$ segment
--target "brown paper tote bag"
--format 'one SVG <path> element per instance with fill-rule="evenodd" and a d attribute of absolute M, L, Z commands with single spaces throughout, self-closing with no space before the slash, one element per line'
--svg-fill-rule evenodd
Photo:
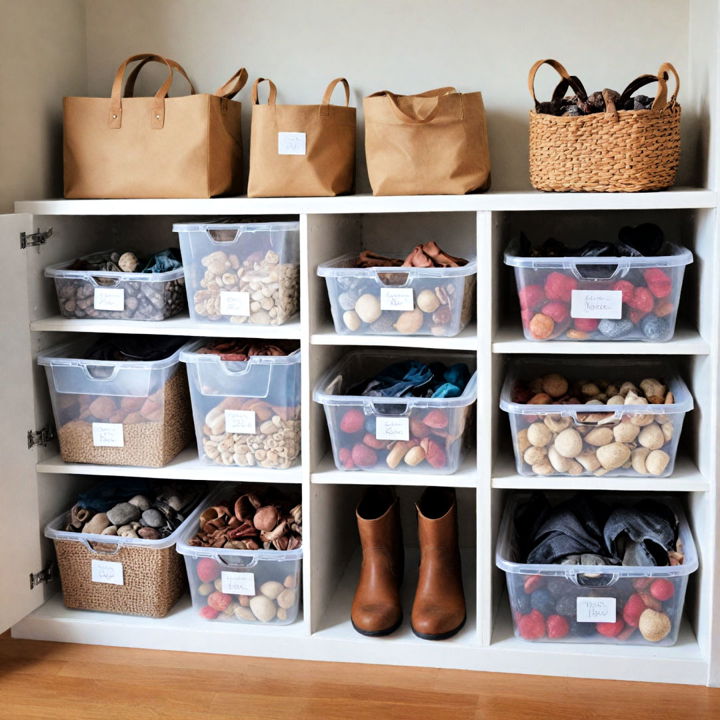
<path fill-rule="evenodd" d="M 366 158 L 370 182 L 374 195 L 447 194 L 459 194 L 488 189 L 490 184 L 490 161 L 484 107 L 480 92 L 461 94 L 451 87 L 444 87 L 415 95 L 403 96 L 387 91 L 382 91 L 364 98 Z"/>
<path fill-rule="evenodd" d="M 64 102 L 64 178 L 65 198 L 152 198 L 209 197 L 225 194 L 240 194 L 242 177 L 241 104 L 231 100 L 248 80 L 244 67 L 213 94 L 196 94 L 190 83 L 190 96 L 168 97 L 175 71 L 187 79 L 184 69 L 175 62 L 155 54 L 146 53 L 129 57 L 118 68 L 109 98 L 65 97 Z M 148 62 L 158 62 L 167 65 L 168 76 L 153 97 L 133 97 L 135 80 L 139 71 Z M 123 93 L 123 78 L 129 63 L 141 61 L 130 76 Z"/>
<path fill-rule="evenodd" d="M 333 196 L 352 191 L 354 182 L 356 127 L 356 109 L 349 106 L 350 94 L 348 82 L 343 78 L 335 79 L 327 86 L 320 105 L 280 105 L 276 103 L 277 91 L 275 84 L 270 80 L 258 78 L 252 88 L 252 115 L 248 197 Z M 330 105 L 331 94 L 340 82 L 345 89 L 345 106 Z M 258 85 L 266 80 L 270 88 L 267 104 L 258 104 Z"/>

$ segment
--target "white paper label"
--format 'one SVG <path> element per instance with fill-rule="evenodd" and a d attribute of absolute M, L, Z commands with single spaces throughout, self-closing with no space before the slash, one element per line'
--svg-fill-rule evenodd
<path fill-rule="evenodd" d="M 96 447 L 124 447 L 123 423 L 92 423 L 93 445 Z"/>
<path fill-rule="evenodd" d="M 225 410 L 225 429 L 227 433 L 246 434 L 255 434 L 256 430 L 256 413 L 253 411 L 229 410 Z"/>
<path fill-rule="evenodd" d="M 250 572 L 235 572 L 221 571 L 221 585 L 223 593 L 240 595 L 255 596 L 255 586 L 254 573 Z"/>
<path fill-rule="evenodd" d="M 622 319 L 622 291 L 615 291 L 573 290 L 571 300 L 571 318 L 606 319 Z"/>
<path fill-rule="evenodd" d="M 124 289 L 118 288 L 107 288 L 99 287 L 94 289 L 94 297 L 93 306 L 95 310 L 116 311 L 123 311 L 125 308 L 125 302 Z"/>
<path fill-rule="evenodd" d="M 375 436 L 377 440 L 396 441 L 409 441 L 409 419 L 406 417 L 396 417 L 376 416 L 376 431 Z"/>
<path fill-rule="evenodd" d="M 91 562 L 91 576 L 92 582 L 124 586 L 123 566 L 121 562 L 117 562 L 97 560 L 93 559 Z"/>
<path fill-rule="evenodd" d="M 578 597 L 576 603 L 576 616 L 577 622 L 610 623 L 616 622 L 616 598 L 612 597 Z"/>
<path fill-rule="evenodd" d="M 411 311 L 414 309 L 414 297 L 412 288 L 381 288 L 380 304 L 381 310 Z"/>
<path fill-rule="evenodd" d="M 283 155 L 306 155 L 306 133 L 300 132 L 278 132 L 278 154 Z"/>
<path fill-rule="evenodd" d="M 220 311 L 221 315 L 236 316 L 250 316 L 250 293 L 243 291 L 220 291 Z"/>

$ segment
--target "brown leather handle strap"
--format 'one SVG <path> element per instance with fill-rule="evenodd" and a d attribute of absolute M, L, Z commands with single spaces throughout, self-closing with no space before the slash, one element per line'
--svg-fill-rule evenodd
<path fill-rule="evenodd" d="M 173 68 L 163 56 L 151 53 L 142 53 L 130 57 L 121 63 L 116 73 L 112 86 L 108 122 L 109 128 L 118 129 L 122 126 L 122 100 L 121 96 L 122 86 L 122 81 L 129 63 L 149 59 L 164 63 L 168 68 L 168 76 L 155 95 L 151 111 L 151 128 L 156 129 L 163 129 L 165 113 L 165 99 L 172 83 L 173 77 Z"/>
<path fill-rule="evenodd" d="M 151 62 L 160 62 L 149 56 L 144 59 L 137 65 L 132 70 L 126 81 L 123 97 L 133 97 L 136 81 L 143 67 Z M 191 95 L 197 94 L 193 84 L 184 68 L 178 63 L 172 59 L 166 58 L 167 63 L 180 73 L 185 79 L 189 86 Z"/>
<path fill-rule="evenodd" d="M 248 78 L 247 70 L 244 67 L 237 70 L 228 81 L 218 88 L 213 94 L 228 100 L 232 100 L 237 93 L 242 90 L 247 82 Z"/>
<path fill-rule="evenodd" d="M 251 100 L 253 105 L 260 104 L 258 100 L 258 87 L 260 83 L 267 82 L 269 86 L 269 94 L 267 104 L 270 105 L 276 105 L 277 89 L 273 81 L 267 78 L 258 77 L 254 82 L 252 87 Z"/>
<path fill-rule="evenodd" d="M 665 62 L 660 67 L 658 71 L 657 78 L 659 88 L 652 106 L 652 111 L 663 111 L 667 105 L 675 105 L 680 87 L 680 81 L 678 73 L 671 63 Z M 670 72 L 673 76 L 675 81 L 675 89 L 668 103 L 667 96 L 667 82 Z"/>
<path fill-rule="evenodd" d="M 345 107 L 349 107 L 350 97 L 350 88 L 347 79 L 343 78 L 334 78 L 328 85 L 323 95 L 319 111 L 320 116 L 328 117 L 330 113 L 329 107 L 332 94 L 339 83 L 342 83 L 345 93 Z"/>
<path fill-rule="evenodd" d="M 528 81 L 528 88 L 533 99 L 536 107 L 540 104 L 535 93 L 534 83 L 536 74 L 539 69 L 542 65 L 547 64 L 554 68 L 565 82 L 571 83 L 571 77 L 563 65 L 554 59 L 542 59 L 533 64 L 529 72 Z"/>
<path fill-rule="evenodd" d="M 625 104 L 636 91 L 647 85 L 658 81 L 657 76 L 648 74 L 642 75 L 634 79 L 623 91 L 618 102 L 619 107 L 623 107 Z"/>

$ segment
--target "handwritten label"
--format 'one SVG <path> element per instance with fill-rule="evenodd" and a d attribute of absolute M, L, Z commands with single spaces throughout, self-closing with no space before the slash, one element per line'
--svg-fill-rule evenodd
<path fill-rule="evenodd" d="M 221 585 L 223 593 L 230 594 L 255 596 L 255 584 L 254 573 L 250 572 L 235 572 L 221 571 Z"/>
<path fill-rule="evenodd" d="M 591 622 L 595 623 L 604 622 L 612 623 L 616 622 L 616 598 L 612 597 L 578 597 L 576 603 L 576 616 L 577 622 Z"/>
<path fill-rule="evenodd" d="M 229 410 L 225 410 L 225 430 L 227 433 L 246 434 L 255 434 L 256 430 L 256 413 L 253 411 Z"/>
<path fill-rule="evenodd" d="M 94 290 L 93 306 L 95 310 L 116 311 L 123 311 L 125 308 L 125 293 L 124 289 L 118 288 L 107 288 L 99 287 Z"/>
<path fill-rule="evenodd" d="M 573 290 L 571 300 L 571 318 L 605 319 L 622 319 L 622 291 L 603 291 Z"/>
<path fill-rule="evenodd" d="M 409 441 L 409 418 L 405 417 L 390 417 L 378 416 L 376 419 L 376 431 L 375 435 L 377 440 Z"/>
<path fill-rule="evenodd" d="M 123 423 L 92 423 L 93 445 L 96 447 L 124 447 Z"/>
<path fill-rule="evenodd" d="M 93 559 L 91 562 L 91 578 L 92 582 L 117 585 L 121 586 L 124 585 L 124 581 L 123 566 L 121 562 L 117 562 L 97 560 Z"/>
<path fill-rule="evenodd" d="M 412 311 L 414 308 L 414 297 L 412 288 L 381 288 L 380 299 L 381 310 Z"/>
<path fill-rule="evenodd" d="M 220 311 L 221 315 L 236 316 L 250 316 L 250 293 L 242 291 L 220 291 Z"/>
<path fill-rule="evenodd" d="M 300 132 L 278 132 L 278 154 L 283 155 L 306 155 L 306 133 Z"/>

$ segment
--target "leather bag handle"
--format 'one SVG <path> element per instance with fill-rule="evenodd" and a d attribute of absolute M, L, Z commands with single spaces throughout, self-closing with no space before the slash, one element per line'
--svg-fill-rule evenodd
<path fill-rule="evenodd" d="M 123 97 L 133 97 L 137 79 L 143 67 L 151 62 L 160 62 L 151 56 L 148 56 L 134 67 L 126 81 Z M 166 58 L 167 63 L 180 73 L 185 79 L 189 86 L 191 95 L 197 94 L 193 84 L 184 68 L 178 63 L 170 58 Z"/>
<path fill-rule="evenodd" d="M 242 67 L 235 72 L 227 82 L 215 90 L 214 95 L 227 100 L 232 100 L 237 93 L 244 88 L 248 79 L 248 74 L 246 69 Z"/>
<path fill-rule="evenodd" d="M 151 53 L 142 53 L 130 57 L 123 61 L 116 72 L 112 87 L 108 120 L 108 126 L 113 129 L 119 129 L 122 125 L 122 81 L 129 63 L 150 58 L 158 62 L 164 63 L 168 68 L 168 74 L 165 80 L 154 96 L 151 112 L 151 129 L 162 129 L 164 125 L 165 109 L 165 99 L 172 83 L 173 77 L 173 68 L 165 57 Z"/>
<path fill-rule="evenodd" d="M 457 94 L 460 99 L 460 118 L 464 117 L 464 112 L 462 102 L 462 96 L 453 86 L 445 86 L 447 87 L 438 88 L 413 95 L 412 97 L 431 98 L 437 98 L 436 104 L 427 116 L 420 118 L 408 114 L 399 107 L 398 100 L 399 95 L 388 91 L 383 91 L 373 94 L 373 96 L 385 96 L 389 102 L 394 112 L 399 119 L 406 123 L 419 124 L 430 122 L 439 111 L 440 103 L 440 98 L 452 94 Z"/>
<path fill-rule="evenodd" d="M 651 110 L 657 112 L 662 112 L 668 105 L 672 106 L 676 103 L 678 94 L 680 87 L 680 81 L 678 73 L 671 63 L 667 62 L 661 65 L 656 76 L 649 74 L 639 76 L 628 85 L 623 92 L 618 103 L 621 107 L 637 90 L 653 82 L 658 82 L 658 91 L 654 100 Z M 675 92 L 671 95 L 669 103 L 667 97 L 667 82 L 670 72 L 673 76 L 675 81 Z"/>
<path fill-rule="evenodd" d="M 561 80 L 553 93 L 552 99 L 554 101 L 562 99 L 570 86 L 582 100 L 587 100 L 587 94 L 583 85 L 576 76 L 571 76 L 563 65 L 556 60 L 548 58 L 540 60 L 534 63 L 529 72 L 528 81 L 528 88 L 535 104 L 536 111 L 541 104 L 536 97 L 534 84 L 536 73 L 542 65 L 546 64 L 552 67 L 561 76 Z"/>
<path fill-rule="evenodd" d="M 268 78 L 259 77 L 254 82 L 252 87 L 251 100 L 253 105 L 260 104 L 258 98 L 258 87 L 260 83 L 267 82 L 269 86 L 269 94 L 267 104 L 270 105 L 276 105 L 277 89 L 273 81 Z"/>
<path fill-rule="evenodd" d="M 345 93 L 345 107 L 349 107 L 350 97 L 350 89 L 349 84 L 346 78 L 334 78 L 328 85 L 323 95 L 320 108 L 320 116 L 329 116 L 329 107 L 331 98 L 334 91 L 338 84 L 342 83 Z"/>

